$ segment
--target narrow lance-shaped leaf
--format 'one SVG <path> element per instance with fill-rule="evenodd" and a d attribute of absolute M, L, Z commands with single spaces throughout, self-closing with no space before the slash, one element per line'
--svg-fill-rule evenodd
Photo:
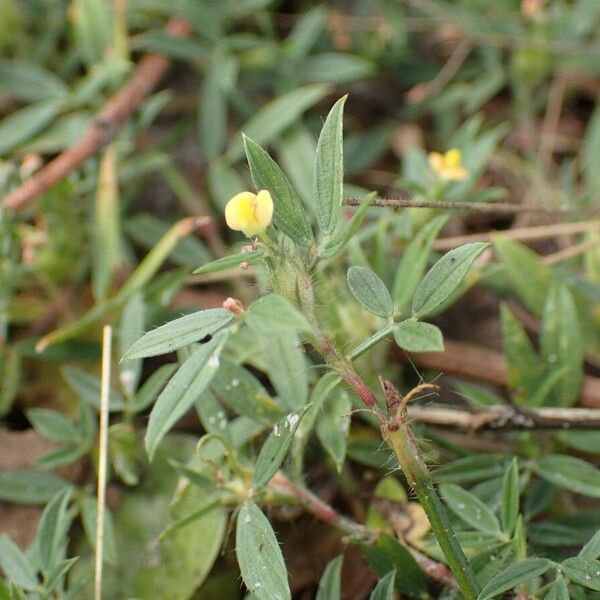
<path fill-rule="evenodd" d="M 264 106 L 258 111 L 242 126 L 241 130 L 259 144 L 266 144 L 273 140 L 283 131 L 295 122 L 303 112 L 324 97 L 328 90 L 328 86 L 320 85 L 307 85 L 291 91 L 276 98 Z M 242 146 L 237 135 L 226 151 L 227 158 L 231 161 L 238 159 L 242 152 Z"/>
<path fill-rule="evenodd" d="M 329 234 L 335 229 L 341 214 L 343 186 L 343 110 L 347 95 L 334 104 L 322 128 L 317 147 L 314 175 L 313 191 L 317 217 L 320 228 L 325 234 Z"/>
<path fill-rule="evenodd" d="M 478 600 L 486 600 L 494 597 L 514 588 L 518 585 L 541 575 L 550 569 L 553 565 L 552 561 L 541 558 L 529 558 L 513 564 L 503 570 L 486 584 L 479 595 Z"/>
<path fill-rule="evenodd" d="M 145 443 L 148 454 L 151 460 L 158 445 L 164 436 L 179 419 L 186 413 L 209 383 L 219 368 L 219 356 L 228 334 L 224 332 L 215 336 L 212 340 L 198 348 L 183 364 L 169 382 L 158 398 L 150 415 L 145 438 Z"/>
<path fill-rule="evenodd" d="M 285 458 L 301 419 L 304 413 L 300 414 L 292 412 L 279 422 L 275 424 L 272 431 L 264 443 L 256 460 L 253 478 L 253 485 L 255 489 L 262 487 L 267 484 L 277 471 Z"/>
<path fill-rule="evenodd" d="M 600 529 L 592 537 L 583 547 L 579 553 L 580 557 L 596 559 L 600 556 Z"/>
<path fill-rule="evenodd" d="M 505 532 L 511 535 L 515 527 L 519 511 L 519 505 L 520 489 L 518 463 L 515 457 L 506 470 L 504 476 L 502 486 L 501 499 L 502 499 L 500 516 L 502 525 Z"/>
<path fill-rule="evenodd" d="M 506 305 L 501 304 L 500 319 L 502 331 L 502 342 L 508 368 L 508 383 L 516 401 L 531 405 L 531 399 L 539 387 L 544 376 L 545 368 L 543 362 L 539 359 L 523 326 Z"/>
<path fill-rule="evenodd" d="M 449 252 L 436 262 L 423 279 L 416 290 L 412 308 L 413 316 L 420 318 L 432 312 L 442 304 L 456 289 L 460 284 L 473 262 L 489 244 L 477 242 L 464 245 Z"/>
<path fill-rule="evenodd" d="M 255 504 L 249 503 L 242 506 L 238 514 L 236 528 L 236 554 L 242 577 L 247 587 L 254 596 L 260 600 L 271 600 L 275 598 L 282 600 L 290 600 L 291 596 L 284 559 L 277 539 L 267 518 Z"/>
<path fill-rule="evenodd" d="M 427 260 L 436 237 L 449 218 L 445 215 L 439 215 L 420 229 L 404 250 L 395 275 L 392 290 L 393 299 L 402 311 L 406 309 L 413 297 L 427 265 Z"/>
<path fill-rule="evenodd" d="M 3 534 L 0 537 L 0 566 L 5 575 L 16 584 L 26 590 L 33 590 L 37 588 L 38 582 L 34 568 L 27 557 L 13 541 L 7 535 Z"/>
<path fill-rule="evenodd" d="M 224 257 L 208 263 L 196 269 L 193 273 L 196 274 L 207 274 L 235 268 L 245 263 L 252 264 L 256 263 L 264 254 L 264 250 L 260 249 L 259 250 L 248 252 L 244 252 Z"/>
<path fill-rule="evenodd" d="M 314 241 L 312 230 L 306 213 L 299 196 L 283 172 L 264 149 L 248 137 L 244 136 L 244 144 L 247 158 L 253 180 L 257 190 L 265 189 L 269 191 L 273 199 L 274 206 L 273 219 L 275 226 L 299 244 L 306 247 L 311 246 Z"/>
<path fill-rule="evenodd" d="M 392 299 L 384 283 L 371 269 L 361 266 L 353 266 L 348 269 L 347 276 L 348 285 L 355 298 L 369 311 L 379 316 L 388 318 L 392 316 L 394 311 Z"/>
<path fill-rule="evenodd" d="M 347 447 L 347 436 L 350 423 L 350 413 L 352 405 L 348 394 L 344 389 L 338 388 L 334 392 L 323 405 L 321 415 L 317 418 L 316 427 L 317 437 L 325 449 L 333 459 L 339 473 L 341 471 L 345 458 Z"/>
<path fill-rule="evenodd" d="M 279 331 L 310 331 L 311 327 L 305 316 L 301 313 L 284 297 L 274 294 L 269 294 L 260 298 L 251 304 L 245 317 L 248 325 L 258 336 L 267 332 L 275 334 Z"/>
<path fill-rule="evenodd" d="M 396 574 L 395 570 L 388 572 L 383 578 L 381 578 L 372 592 L 369 600 L 393 600 L 394 586 L 394 582 Z"/>
<path fill-rule="evenodd" d="M 233 319 L 233 314 L 228 310 L 221 308 L 215 308 L 189 314 L 169 322 L 147 333 L 131 346 L 124 356 L 123 360 L 154 356 L 171 352 L 194 342 L 198 342 L 208 335 L 211 335 L 225 326 Z"/>
<path fill-rule="evenodd" d="M 583 366 L 584 352 L 580 326 L 574 301 L 568 289 L 564 286 L 551 287 L 544 309 L 542 329 L 540 337 L 541 353 L 549 368 L 553 370 L 563 368 L 567 369 L 562 378 L 554 388 L 553 396 L 556 403 L 562 406 L 570 406 L 575 402 L 579 394 L 583 380 Z"/>
<path fill-rule="evenodd" d="M 544 600 L 570 600 L 570 598 L 567 586 L 563 578 L 559 576 L 550 587 L 544 597 Z"/>
<path fill-rule="evenodd" d="M 341 571 L 343 563 L 343 555 L 340 555 L 330 561 L 327 565 L 320 579 L 316 597 L 316 600 L 340 600 L 341 596 Z"/>
<path fill-rule="evenodd" d="M 582 557 L 573 557 L 565 560 L 561 565 L 561 569 L 566 576 L 574 582 L 592 590 L 600 591 L 600 561 L 594 559 Z"/>
<path fill-rule="evenodd" d="M 48 504 L 43 512 L 38 531 L 38 546 L 40 558 L 45 571 L 50 570 L 58 561 L 65 557 L 58 555 L 62 545 L 65 542 L 64 538 L 70 523 L 67 513 L 67 507 L 72 492 L 71 488 L 67 488 L 57 493 Z"/>
<path fill-rule="evenodd" d="M 600 498 L 600 470 L 584 460 L 569 456 L 556 454 L 544 456 L 537 461 L 533 467 L 537 474 L 544 479 L 560 487 L 570 491 L 591 497 Z"/>
<path fill-rule="evenodd" d="M 439 488 L 442 496 L 452 511 L 466 523 L 475 529 L 481 531 L 496 534 L 500 534 L 500 525 L 494 513 L 477 497 L 469 492 L 454 484 L 444 484 Z"/>

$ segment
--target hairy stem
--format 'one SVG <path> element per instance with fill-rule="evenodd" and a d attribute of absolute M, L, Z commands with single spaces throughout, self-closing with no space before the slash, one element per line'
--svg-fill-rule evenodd
<path fill-rule="evenodd" d="M 401 420 L 393 424 L 385 424 L 382 428 L 385 438 L 397 457 L 398 461 L 407 480 L 413 489 L 427 515 L 433 531 L 451 570 L 466 600 L 476 600 L 479 588 L 471 567 L 458 542 L 451 526 L 445 509 L 440 499 L 430 474 L 423 460 L 419 449 L 405 420 Z"/>

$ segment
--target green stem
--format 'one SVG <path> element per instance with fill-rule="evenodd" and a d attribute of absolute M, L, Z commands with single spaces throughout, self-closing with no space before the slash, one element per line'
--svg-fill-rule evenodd
<path fill-rule="evenodd" d="M 406 409 L 401 403 L 397 409 L 399 414 L 391 416 L 384 415 L 377 407 L 375 396 L 359 374 L 354 369 L 350 361 L 360 355 L 392 332 L 397 324 L 391 323 L 368 339 L 352 351 L 347 357 L 342 357 L 332 341 L 321 330 L 315 311 L 314 292 L 312 279 L 308 275 L 299 279 L 298 292 L 299 306 L 313 326 L 317 351 L 324 357 L 330 367 L 344 379 L 361 399 L 365 405 L 376 413 L 380 419 L 382 434 L 396 455 L 399 464 L 408 482 L 413 488 L 426 514 L 443 553 L 463 595 L 465 600 L 477 600 L 479 587 L 472 569 L 457 540 L 448 517 L 420 451 L 406 420 Z M 403 399 L 394 389 L 394 397 L 386 398 L 389 412 Z"/>
<path fill-rule="evenodd" d="M 394 331 L 398 324 L 394 322 L 389 324 L 385 327 L 372 335 L 348 353 L 346 358 L 351 361 L 354 360 L 375 345 Z"/>
<path fill-rule="evenodd" d="M 479 587 L 472 569 L 457 540 L 450 523 L 445 509 L 440 499 L 430 474 L 422 459 L 420 451 L 407 424 L 403 421 L 398 429 L 390 429 L 389 425 L 383 428 L 389 444 L 396 455 L 403 473 L 414 490 L 421 504 L 427 515 L 433 531 L 451 570 L 460 588 L 465 600 L 476 600 L 479 592 Z"/>

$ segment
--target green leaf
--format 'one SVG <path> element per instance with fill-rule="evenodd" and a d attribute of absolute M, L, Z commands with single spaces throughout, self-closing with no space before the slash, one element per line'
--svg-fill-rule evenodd
<path fill-rule="evenodd" d="M 279 422 L 275 424 L 272 431 L 264 443 L 256 460 L 253 477 L 253 485 L 255 489 L 260 488 L 265 486 L 275 474 L 283 462 L 287 453 L 304 412 L 300 414 L 292 412 Z"/>
<path fill-rule="evenodd" d="M 267 518 L 255 504 L 247 503 L 242 506 L 238 514 L 236 529 L 236 554 L 242 577 L 246 586 L 253 595 L 260 600 L 272 600 L 276 598 L 283 600 L 292 599 L 288 581 L 286 565 L 277 539 Z"/>
<path fill-rule="evenodd" d="M 579 556 L 585 558 L 598 559 L 600 556 L 600 530 L 598 530 L 592 537 L 584 546 L 579 553 Z"/>
<path fill-rule="evenodd" d="M 562 562 L 561 567 L 562 572 L 572 581 L 589 589 L 600 591 L 600 561 L 594 559 L 582 557 L 571 557 Z"/>
<path fill-rule="evenodd" d="M 541 558 L 528 558 L 520 561 L 511 565 L 490 580 L 484 587 L 479 595 L 478 600 L 486 600 L 512 589 L 523 582 L 528 581 L 543 574 L 550 569 L 553 565 L 552 561 Z"/>
<path fill-rule="evenodd" d="M 97 498 L 87 495 L 79 500 L 81 515 L 81 519 L 87 540 L 92 548 L 96 548 Z M 106 506 L 104 516 L 103 561 L 112 564 L 117 564 L 117 558 L 118 558 L 115 540 L 114 526 L 111 512 Z"/>
<path fill-rule="evenodd" d="M 36 64 L 23 61 L 4 60 L 0 62 L 0 92 L 25 101 L 34 101 L 66 97 L 69 92 L 67 85 L 56 75 Z"/>
<path fill-rule="evenodd" d="M 221 360 L 221 366 L 211 383 L 211 389 L 220 400 L 239 414 L 244 415 L 262 423 L 273 423 L 283 417 L 283 411 L 267 392 L 257 378 L 246 369 L 223 356 Z"/>
<path fill-rule="evenodd" d="M 404 313 L 412 299 L 425 270 L 431 249 L 436 238 L 448 219 L 448 215 L 439 215 L 420 229 L 407 246 L 403 253 L 394 278 L 392 295 L 400 310 Z"/>
<path fill-rule="evenodd" d="M 70 421 L 61 413 L 57 411 L 49 409 L 44 409 L 34 408 L 26 411 L 27 417 L 30 421 L 37 432 L 41 435 L 51 440 L 61 442 L 73 442 L 79 438 L 79 434 L 74 424 Z"/>
<path fill-rule="evenodd" d="M 427 591 L 427 581 L 423 572 L 407 548 L 386 532 L 378 537 L 376 545 L 363 547 L 363 552 L 376 573 L 380 576 L 388 575 L 390 571 L 395 570 L 394 587 L 400 591 L 415 597 L 422 597 Z"/>
<path fill-rule="evenodd" d="M 356 210 L 350 221 L 337 231 L 333 235 L 326 244 L 321 253 L 322 258 L 330 258 L 337 255 L 358 232 L 363 221 L 366 216 L 368 210 L 376 196 L 375 192 L 366 195 L 361 201 L 360 205 Z"/>
<path fill-rule="evenodd" d="M 124 228 L 127 234 L 138 244 L 147 249 L 153 248 L 168 231 L 172 224 L 168 221 L 159 218 L 147 212 L 139 212 L 125 221 Z M 195 267 L 199 264 L 203 264 L 211 260 L 211 254 L 198 237 L 189 234 L 182 237 L 172 249 L 167 257 L 175 264 L 187 267 Z M 167 168 L 162 168 L 161 172 L 179 198 L 186 197 L 186 201 L 182 200 L 182 204 L 195 206 L 196 198 L 187 199 L 187 194 L 194 194 L 193 190 L 188 192 L 188 183 L 178 171 L 174 172 Z"/>
<path fill-rule="evenodd" d="M 248 326 L 253 330 L 256 335 L 263 335 L 266 333 L 286 334 L 292 331 L 308 332 L 312 330 L 305 316 L 301 313 L 292 305 L 290 301 L 283 297 L 275 294 L 270 294 L 260 298 L 251 304 L 245 317 Z"/>
<path fill-rule="evenodd" d="M 44 589 L 47 594 L 53 591 L 61 582 L 64 576 L 79 558 L 78 556 L 73 558 L 59 561 L 48 573 L 45 578 L 44 585 Z M 72 587 L 70 591 L 72 591 Z"/>
<path fill-rule="evenodd" d="M 444 346 L 442 333 L 439 328 L 431 324 L 407 320 L 400 323 L 394 330 L 394 338 L 398 346 L 409 352 L 425 352 L 444 351 Z"/>
<path fill-rule="evenodd" d="M 71 389 L 85 402 L 96 409 L 100 408 L 101 383 L 98 378 L 80 369 L 73 367 L 64 367 L 61 371 L 63 376 Z M 125 406 L 124 398 L 118 392 L 111 388 L 109 394 L 109 409 L 111 412 L 123 410 Z"/>
<path fill-rule="evenodd" d="M 466 483 L 489 479 L 502 476 L 506 467 L 506 463 L 502 455 L 494 454 L 487 455 L 473 455 L 458 459 L 442 466 L 434 472 L 435 480 L 441 482 Z"/>
<path fill-rule="evenodd" d="M 81 58 L 86 64 L 91 65 L 101 61 L 104 52 L 108 45 L 112 31 L 112 22 L 111 7 L 102 0 L 75 0 L 73 7 L 73 22 L 75 37 Z"/>
<path fill-rule="evenodd" d="M 53 474 L 41 471 L 29 470 L 19 470 L 17 471 L 0 471 L 0 500 L 28 505 L 43 504 L 47 503 L 57 492 L 65 487 L 70 486 L 69 482 Z"/>
<path fill-rule="evenodd" d="M 361 266 L 353 266 L 348 269 L 347 276 L 347 280 L 350 290 L 356 299 L 369 311 L 379 316 L 389 318 L 393 316 L 394 309 L 392 299 L 384 283 L 371 269 Z"/>
<path fill-rule="evenodd" d="M 119 353 L 122 357 L 130 347 L 143 335 L 146 318 L 147 307 L 141 292 L 135 292 L 126 303 L 120 318 L 118 344 L 119 342 Z M 142 369 L 142 360 L 138 359 L 125 362 L 121 361 L 119 365 L 119 379 L 123 388 L 128 396 L 133 396 L 137 389 L 141 375 Z"/>
<path fill-rule="evenodd" d="M 583 370 L 584 350 L 580 327 L 576 309 L 572 296 L 565 286 L 557 286 L 550 289 L 544 309 L 540 339 L 541 353 L 549 369 L 554 370 L 564 368 L 566 372 L 561 379 L 554 387 L 552 396 L 556 404 L 560 406 L 570 406 L 575 403 L 579 395 L 583 381 Z"/>
<path fill-rule="evenodd" d="M 500 517 L 503 529 L 507 534 L 511 535 L 515 528 L 519 511 L 520 486 L 518 464 L 517 458 L 513 458 L 504 475 L 501 492 L 501 506 Z"/>
<path fill-rule="evenodd" d="M 277 228 L 281 230 L 293 240 L 305 247 L 311 246 L 314 242 L 311 226 L 301 200 L 297 193 L 283 172 L 264 149 L 248 137 L 244 135 L 244 144 L 247 158 L 253 180 L 257 190 L 265 189 L 269 191 L 272 197 L 274 205 L 273 222 Z"/>
<path fill-rule="evenodd" d="M 139 389 L 132 403 L 128 405 L 129 412 L 137 413 L 142 411 L 155 401 L 158 395 L 177 368 L 177 364 L 165 364 L 155 370 Z"/>
<path fill-rule="evenodd" d="M 40 102 L 14 112 L 0 122 L 0 155 L 6 155 L 20 144 L 28 140 L 47 126 L 58 114 L 62 106 L 61 101 L 51 100 Z"/>
<path fill-rule="evenodd" d="M 500 524 L 494 513 L 475 495 L 454 484 L 448 483 L 440 485 L 440 491 L 443 498 L 454 513 L 462 520 L 476 530 L 488 533 L 497 534 L 501 532 Z"/>
<path fill-rule="evenodd" d="M 257 144 L 267 144 L 298 119 L 302 113 L 324 97 L 329 92 L 329 86 L 323 85 L 308 85 L 291 91 L 276 98 L 261 108 L 241 127 L 241 131 L 250 138 L 255 139 Z M 228 148 L 226 154 L 230 161 L 235 161 L 241 156 L 243 148 L 239 140 L 239 136 L 235 136 L 233 141 Z"/>
<path fill-rule="evenodd" d="M 343 555 L 340 555 L 331 560 L 327 565 L 320 579 L 316 596 L 316 600 L 340 600 L 341 596 L 341 573 L 343 562 Z"/>
<path fill-rule="evenodd" d="M 158 445 L 164 436 L 171 428 L 189 409 L 208 385 L 219 368 L 220 361 L 219 357 L 228 334 L 224 332 L 217 335 L 210 341 L 200 346 L 181 366 L 160 394 L 151 412 L 145 437 L 145 444 L 148 455 L 152 459 Z"/>
<path fill-rule="evenodd" d="M 392 570 L 380 579 L 371 593 L 369 600 L 393 600 L 394 588 L 394 582 L 396 575 L 396 571 Z"/>
<path fill-rule="evenodd" d="M 122 360 L 140 358 L 165 354 L 201 340 L 206 336 L 214 334 L 228 324 L 233 318 L 233 314 L 228 310 L 221 308 L 214 308 L 189 314 L 169 322 L 147 333 L 131 346 L 124 356 Z"/>
<path fill-rule="evenodd" d="M 344 463 L 347 445 L 347 438 L 350 421 L 350 413 L 352 404 L 347 392 L 343 389 L 339 388 L 328 397 L 327 402 L 323 404 L 321 415 L 317 418 L 316 429 L 317 436 L 322 445 L 332 458 L 339 473 Z"/>
<path fill-rule="evenodd" d="M 502 333 L 502 342 L 508 368 L 507 381 L 516 401 L 531 405 L 531 399 L 538 389 L 545 374 L 544 364 L 538 357 L 528 336 L 523 326 L 516 318 L 506 305 L 502 303 L 500 312 Z"/>
<path fill-rule="evenodd" d="M 475 242 L 457 248 L 449 252 L 436 262 L 423 279 L 416 290 L 412 307 L 413 316 L 420 318 L 432 312 L 442 304 L 456 289 L 462 281 L 473 262 L 489 244 L 479 242 Z"/>
<path fill-rule="evenodd" d="M 537 315 L 541 315 L 549 289 L 554 278 L 550 269 L 542 264 L 538 255 L 524 245 L 502 238 L 494 240 L 495 251 L 503 261 L 509 279 L 519 295 L 527 306 L 531 310 Z"/>
<path fill-rule="evenodd" d="M 567 586 L 563 578 L 562 577 L 558 577 L 552 584 L 549 588 L 545 596 L 544 595 L 544 600 L 570 600 L 570 598 Z"/>
<path fill-rule="evenodd" d="M 264 250 L 260 249 L 255 251 L 245 252 L 224 257 L 208 263 L 196 269 L 193 273 L 196 274 L 205 274 L 217 272 L 235 268 L 244 263 L 253 264 L 259 261 L 264 255 Z"/>
<path fill-rule="evenodd" d="M 115 146 L 110 144 L 101 156 L 98 169 L 97 184 L 94 205 L 92 236 L 92 292 L 97 303 L 105 300 L 110 290 L 114 274 L 120 260 L 121 242 L 120 238 L 121 232 L 119 202 L 120 198 L 117 177 L 118 162 Z"/>
<path fill-rule="evenodd" d="M 5 533 L 0 536 L 0 565 L 5 575 L 13 582 L 26 590 L 35 590 L 38 586 L 38 580 L 33 566 L 27 557 L 11 539 Z"/>
<path fill-rule="evenodd" d="M 211 160 L 218 158 L 225 145 L 227 130 L 227 92 L 225 83 L 222 76 L 235 67 L 235 61 L 230 57 L 225 57 L 218 51 L 213 53 L 212 60 L 204 78 L 198 111 L 198 131 L 201 146 L 206 156 Z"/>
<path fill-rule="evenodd" d="M 557 486 L 573 492 L 591 497 L 600 498 L 600 471 L 596 467 L 585 461 L 571 456 L 555 454 L 544 456 L 537 461 L 533 466 L 536 473 L 541 477 Z"/>
<path fill-rule="evenodd" d="M 375 71 L 375 64 L 361 57 L 345 53 L 329 52 L 309 56 L 303 60 L 298 68 L 298 72 L 302 82 L 329 83 L 334 83 L 341 84 L 359 80 L 367 77 Z"/>
<path fill-rule="evenodd" d="M 70 519 L 67 513 L 67 507 L 72 494 L 72 488 L 65 488 L 57 493 L 46 506 L 42 515 L 38 529 L 38 535 L 37 539 L 40 558 L 44 571 L 48 572 L 59 562 L 65 557 L 62 554 L 66 548 L 66 535 L 70 525 Z"/>
<path fill-rule="evenodd" d="M 267 363 L 266 370 L 277 393 L 278 399 L 280 404 L 291 410 L 299 410 L 306 405 L 308 394 L 308 382 L 307 373 L 309 365 L 297 335 L 293 332 L 284 329 L 279 333 L 275 330 L 269 330 L 276 335 L 262 334 L 259 339 L 263 349 L 263 356 Z"/>
<path fill-rule="evenodd" d="M 314 174 L 313 191 L 317 217 L 320 228 L 326 235 L 334 231 L 340 218 L 343 195 L 343 110 L 347 96 L 344 96 L 334 104 L 322 128 L 317 145 Z"/>

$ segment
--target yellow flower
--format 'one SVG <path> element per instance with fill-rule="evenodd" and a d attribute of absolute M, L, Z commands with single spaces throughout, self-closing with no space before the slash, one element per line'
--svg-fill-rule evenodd
<path fill-rule="evenodd" d="M 270 193 L 266 190 L 261 190 L 256 194 L 249 192 L 242 192 L 234 196 L 227 204 L 225 208 L 225 217 L 227 225 L 232 229 L 238 231 L 242 231 L 246 236 L 251 237 L 265 230 L 271 221 L 273 213 L 273 201 Z"/>
<path fill-rule="evenodd" d="M 428 158 L 429 166 L 438 178 L 443 181 L 461 181 L 467 178 L 469 174 L 468 170 L 461 164 L 462 156 L 460 150 L 453 148 L 443 154 L 436 152 L 429 153 Z"/>

